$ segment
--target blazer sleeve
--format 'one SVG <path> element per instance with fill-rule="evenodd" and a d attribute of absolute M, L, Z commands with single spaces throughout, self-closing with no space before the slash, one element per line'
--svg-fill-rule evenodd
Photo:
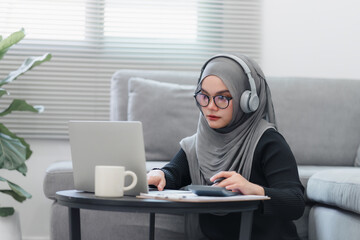
<path fill-rule="evenodd" d="M 165 174 L 166 181 L 166 185 L 165 188 L 168 189 L 179 189 L 190 184 L 191 184 L 191 180 L 188 162 L 185 152 L 181 148 L 178 153 L 172 158 L 172 160 L 161 169 Z"/>

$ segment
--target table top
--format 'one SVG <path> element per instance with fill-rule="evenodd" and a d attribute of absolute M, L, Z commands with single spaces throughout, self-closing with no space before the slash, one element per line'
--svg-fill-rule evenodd
<path fill-rule="evenodd" d="M 223 212 L 226 213 L 233 212 L 252 211 L 257 209 L 261 200 L 244 201 L 224 202 L 177 202 L 165 200 L 153 199 L 145 199 L 127 196 L 116 198 L 111 198 L 97 197 L 92 193 L 74 190 L 67 190 L 63 191 L 57 191 L 56 196 L 57 202 L 62 205 L 72 208 L 88 209 L 110 211 L 135 212 L 141 212 L 172 213 L 176 214 L 183 213 L 219 213 Z"/>

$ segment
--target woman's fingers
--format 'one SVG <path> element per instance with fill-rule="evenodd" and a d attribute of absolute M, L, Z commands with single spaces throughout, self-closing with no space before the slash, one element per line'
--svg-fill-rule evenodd
<path fill-rule="evenodd" d="M 234 175 L 235 174 L 237 173 L 234 171 L 221 171 L 210 178 L 210 181 L 214 182 L 216 179 L 221 178 L 228 178 Z"/>
<path fill-rule="evenodd" d="M 225 187 L 226 189 L 234 191 L 238 191 L 244 194 L 249 195 L 249 194 L 254 195 L 262 195 L 266 194 L 264 188 L 256 184 L 251 183 L 240 174 L 235 172 L 236 171 L 223 171 L 216 174 L 209 179 L 213 182 L 217 179 L 222 178 L 226 178 L 220 182 L 215 184 L 215 186 L 221 187 Z"/>
<path fill-rule="evenodd" d="M 159 191 L 162 191 L 164 188 L 166 184 L 165 176 L 163 171 L 159 170 L 151 170 L 147 175 L 148 186 L 149 185 L 153 185 L 157 187 Z"/>
<path fill-rule="evenodd" d="M 158 190 L 161 191 L 164 189 L 165 185 L 165 178 L 163 178 L 163 180 L 162 178 L 157 186 Z"/>
<path fill-rule="evenodd" d="M 231 190 L 235 188 L 241 184 L 243 183 L 243 179 L 245 179 L 239 174 L 234 172 L 230 172 L 230 174 L 225 174 L 229 176 L 226 178 L 217 185 L 217 186 L 222 187 L 226 187 L 226 188 Z"/>

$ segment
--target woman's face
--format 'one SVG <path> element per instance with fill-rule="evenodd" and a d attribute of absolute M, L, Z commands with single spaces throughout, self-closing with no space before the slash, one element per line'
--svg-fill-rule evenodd
<path fill-rule="evenodd" d="M 202 93 L 210 97 L 209 105 L 205 107 L 200 107 L 210 127 L 216 129 L 222 128 L 227 126 L 230 122 L 232 120 L 233 108 L 232 100 L 230 100 L 227 108 L 221 109 L 215 105 L 214 100 L 213 102 L 213 97 L 218 95 L 228 97 L 232 97 L 228 89 L 220 78 L 213 75 L 211 75 L 202 80 L 201 94 Z"/>

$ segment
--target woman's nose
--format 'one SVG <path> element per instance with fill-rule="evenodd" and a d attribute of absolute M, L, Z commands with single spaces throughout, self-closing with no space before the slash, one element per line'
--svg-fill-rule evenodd
<path fill-rule="evenodd" d="M 207 107 L 208 109 L 213 110 L 218 110 L 218 108 L 215 103 L 213 98 L 210 98 L 209 102 L 210 101 Z"/>

